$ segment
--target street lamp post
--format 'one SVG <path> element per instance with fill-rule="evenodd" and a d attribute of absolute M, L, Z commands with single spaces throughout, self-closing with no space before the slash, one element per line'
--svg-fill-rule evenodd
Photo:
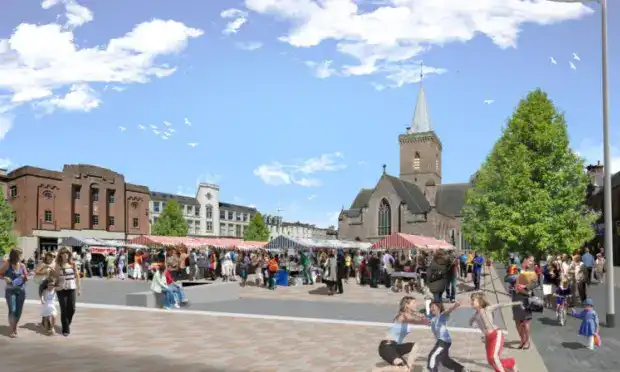
<path fill-rule="evenodd" d="M 611 159 L 609 129 L 609 100 L 608 77 L 608 58 L 607 54 L 608 48 L 607 0 L 592 0 L 601 4 L 601 31 L 602 53 L 602 93 L 603 127 L 604 165 L 604 202 L 603 206 L 604 216 L 604 244 L 606 257 L 607 287 L 607 304 L 606 325 L 611 328 L 615 327 L 615 302 L 613 261 L 613 237 L 612 204 L 611 171 Z M 569 3 L 585 3 L 593 1 L 591 0 L 549 0 L 549 1 Z"/>

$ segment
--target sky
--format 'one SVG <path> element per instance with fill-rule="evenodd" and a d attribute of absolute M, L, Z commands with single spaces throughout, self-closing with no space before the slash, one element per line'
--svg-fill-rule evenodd
<path fill-rule="evenodd" d="M 84 163 L 102 166 L 124 174 L 128 182 L 144 185 L 155 191 L 194 195 L 198 181 L 219 183 L 222 201 L 255 206 L 263 213 L 281 215 L 286 219 L 322 225 L 336 224 L 339 211 L 348 207 L 361 187 L 375 187 L 385 163 L 389 174 L 399 175 L 398 137 L 412 120 L 422 69 L 432 125 L 443 144 L 443 183 L 467 181 L 484 160 L 520 99 L 535 88 L 542 88 L 565 114 L 573 148 L 591 162 L 602 160 L 601 21 L 599 4 L 567 4 L 536 0 L 182 0 L 174 1 L 4 0 L 0 12 L 0 167 L 14 168 L 25 165 L 61 170 L 64 164 Z M 612 170 L 620 171 L 620 143 L 618 123 L 620 73 L 610 67 Z M 609 3 L 609 66 L 619 65 L 620 4 Z"/>

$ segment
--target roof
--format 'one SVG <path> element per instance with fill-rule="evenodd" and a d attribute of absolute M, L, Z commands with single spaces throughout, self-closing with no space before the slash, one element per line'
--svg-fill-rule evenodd
<path fill-rule="evenodd" d="M 354 209 L 360 209 L 364 208 L 368 206 L 368 203 L 371 197 L 374 192 L 374 189 L 361 189 L 360 191 L 354 200 L 350 208 L 351 210 Z"/>
<path fill-rule="evenodd" d="M 225 210 L 238 212 L 245 213 L 256 213 L 258 209 L 251 207 L 245 206 L 228 203 L 224 202 L 220 202 L 219 204 L 219 208 L 221 209 L 225 209 Z"/>
<path fill-rule="evenodd" d="M 436 199 L 435 205 L 438 212 L 446 216 L 453 217 L 460 217 L 464 205 L 467 192 L 471 186 L 469 183 L 456 183 L 454 184 L 445 184 L 437 186 Z"/>
<path fill-rule="evenodd" d="M 410 133 L 423 133 L 432 131 L 432 127 L 430 117 L 426 96 L 422 83 L 420 83 L 420 87 L 418 95 L 418 99 L 416 103 L 414 114 L 410 128 Z"/>
<path fill-rule="evenodd" d="M 189 205 L 198 206 L 199 204 L 196 198 L 192 197 L 185 196 L 167 193 L 153 191 L 149 193 L 152 201 L 161 201 L 163 202 L 171 200 L 176 200 L 180 204 L 185 205 Z"/>

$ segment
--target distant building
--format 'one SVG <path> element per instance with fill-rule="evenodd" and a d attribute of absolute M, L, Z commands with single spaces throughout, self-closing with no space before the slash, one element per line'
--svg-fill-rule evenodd
<path fill-rule="evenodd" d="M 329 239 L 336 238 L 337 234 L 334 228 L 330 229 L 320 228 L 315 225 L 299 222 L 289 222 L 283 221 L 282 217 L 270 215 L 263 215 L 263 219 L 267 228 L 270 230 L 270 240 L 282 235 L 284 236 L 302 238 L 325 239 Z"/>
<path fill-rule="evenodd" d="M 247 230 L 249 222 L 257 210 L 253 208 L 219 201 L 219 185 L 202 183 L 198 185 L 196 196 L 192 197 L 168 193 L 156 192 L 151 192 L 151 204 L 149 210 L 149 221 L 151 225 L 156 222 L 168 201 L 175 200 L 179 203 L 188 225 L 188 236 L 213 236 L 242 238 Z"/>
<path fill-rule="evenodd" d="M 21 167 L 9 173 L 0 172 L 0 184 L 7 190 L 6 197 L 14 213 L 15 229 L 19 236 L 19 244 L 27 259 L 38 249 L 55 249 L 62 238 L 77 237 L 122 240 L 149 233 L 148 219 L 149 189 L 145 186 L 136 185 L 125 182 L 124 176 L 111 170 L 92 165 L 76 164 L 64 166 L 62 172 L 27 166 Z"/>

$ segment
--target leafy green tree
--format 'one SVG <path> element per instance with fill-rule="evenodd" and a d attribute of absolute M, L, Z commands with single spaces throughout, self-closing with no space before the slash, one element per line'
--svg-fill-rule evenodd
<path fill-rule="evenodd" d="M 6 199 L 1 189 L 0 190 L 0 257 L 2 257 L 11 249 L 17 246 L 17 240 L 16 235 L 14 232 L 14 220 L 13 211 Z"/>
<path fill-rule="evenodd" d="M 248 228 L 244 236 L 244 241 L 259 241 L 264 242 L 269 241 L 270 234 L 269 229 L 265 226 L 264 221 L 261 214 L 257 212 L 252 218 L 248 226 Z"/>
<path fill-rule="evenodd" d="M 174 200 L 169 200 L 166 204 L 164 209 L 157 220 L 153 225 L 151 231 L 153 235 L 182 237 L 187 236 L 188 230 L 188 224 L 184 217 L 179 204 Z"/>
<path fill-rule="evenodd" d="M 505 259 L 509 252 L 529 253 L 540 257 L 548 253 L 563 252 L 569 253 L 594 237 L 593 224 L 598 216 L 587 208 L 585 201 L 586 192 L 589 181 L 585 173 L 583 160 L 570 149 L 565 119 L 543 91 L 535 90 L 522 100 L 505 127 L 501 136 L 480 169 L 472 179 L 472 188 L 468 193 L 463 213 L 463 234 L 474 249 L 484 251 L 497 259 Z"/>

